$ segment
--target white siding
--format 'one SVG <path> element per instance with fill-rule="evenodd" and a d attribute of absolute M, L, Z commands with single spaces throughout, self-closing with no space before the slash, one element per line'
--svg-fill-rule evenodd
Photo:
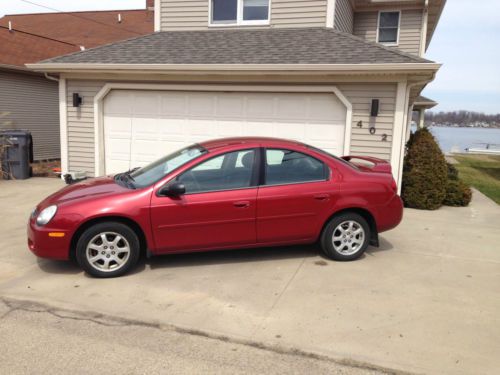
<path fill-rule="evenodd" d="M 402 10 L 401 15 L 400 28 L 399 45 L 391 48 L 397 48 L 405 52 L 410 53 L 415 55 L 419 55 L 420 49 L 420 42 L 423 11 L 418 9 L 413 10 Z M 377 39 L 378 12 L 357 12 L 354 17 L 354 35 L 361 37 L 367 40 L 375 42 Z"/>
<path fill-rule="evenodd" d="M 352 104 L 353 109 L 350 154 L 364 156 L 373 156 L 389 161 L 391 156 L 392 138 L 394 123 L 394 117 L 396 97 L 396 84 L 342 84 L 337 86 Z M 370 117 L 371 103 L 372 99 L 380 99 L 379 114 L 377 117 Z M 369 133 L 369 125 L 375 126 L 377 132 L 373 135 Z M 382 138 L 383 134 L 387 134 L 387 140 L 383 142 Z M 362 121 L 362 128 L 357 127 L 358 121 Z"/>
<path fill-rule="evenodd" d="M 271 25 L 275 27 L 324 27 L 326 24 L 326 14 L 327 0 L 271 0 Z M 208 29 L 209 17 L 209 0 L 161 0 L 161 31 L 172 30 Z"/>
<path fill-rule="evenodd" d="M 352 6 L 350 0 L 336 0 L 334 22 L 334 28 L 337 30 L 348 33 L 353 33 L 353 25 L 354 15 Z"/>
<path fill-rule="evenodd" d="M 30 74 L 4 71 L 0 71 L 0 113 L 7 113 L 0 119 L 0 123 L 4 128 L 29 130 L 33 136 L 35 160 L 54 159 L 60 158 L 59 117 L 58 84 L 41 76 Z"/>
<path fill-rule="evenodd" d="M 365 155 L 378 157 L 390 161 L 396 96 L 396 84 L 384 83 L 342 83 L 337 86 L 352 104 L 353 108 L 350 154 Z M 94 143 L 94 97 L 103 86 L 105 82 L 73 80 L 69 79 L 67 83 L 68 127 L 68 136 L 69 172 L 84 171 L 91 177 L 94 173 L 95 152 Z M 380 111 L 378 117 L 370 117 L 371 99 L 380 99 Z M 72 107 L 72 95 L 75 91 L 83 97 L 82 106 L 78 109 Z M 374 124 L 377 130 L 375 134 L 369 134 L 369 124 Z M 356 127 L 359 121 L 363 122 L 363 128 Z M 382 141 L 383 133 L 387 134 L 387 141 Z"/>
<path fill-rule="evenodd" d="M 101 82 L 91 81 L 67 80 L 67 121 L 68 127 L 67 131 L 68 141 L 68 168 L 70 172 L 79 171 L 84 171 L 90 176 L 94 176 L 94 157 L 95 151 L 94 144 L 94 97 L 105 83 Z M 72 106 L 72 93 L 78 93 L 82 98 L 82 105 L 77 108 Z"/>

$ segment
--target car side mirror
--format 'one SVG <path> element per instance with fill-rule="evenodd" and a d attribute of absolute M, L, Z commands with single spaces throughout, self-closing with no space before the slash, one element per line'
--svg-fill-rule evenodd
<path fill-rule="evenodd" d="M 173 197 L 177 197 L 185 194 L 186 193 L 186 189 L 184 184 L 180 182 L 173 182 L 173 183 L 163 186 L 159 191 L 159 195 L 164 196 Z"/>

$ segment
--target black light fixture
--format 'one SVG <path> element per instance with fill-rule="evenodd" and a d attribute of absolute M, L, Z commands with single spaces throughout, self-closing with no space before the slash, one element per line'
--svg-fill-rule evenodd
<path fill-rule="evenodd" d="M 373 117 L 377 117 L 379 112 L 379 99 L 372 99 L 371 108 L 371 116 Z"/>
<path fill-rule="evenodd" d="M 73 107 L 79 107 L 82 103 L 82 97 L 77 93 L 73 93 L 73 97 L 72 95 L 73 101 Z"/>

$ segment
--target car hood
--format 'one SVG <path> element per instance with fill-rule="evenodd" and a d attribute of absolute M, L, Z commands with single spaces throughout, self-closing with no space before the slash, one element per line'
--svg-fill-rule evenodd
<path fill-rule="evenodd" d="M 40 203 L 39 208 L 43 209 L 45 207 L 55 204 L 62 204 L 66 202 L 85 199 L 90 199 L 113 194 L 125 192 L 130 190 L 122 186 L 117 184 L 112 176 L 87 179 L 77 183 L 65 187 L 48 197 L 42 202 Z"/>

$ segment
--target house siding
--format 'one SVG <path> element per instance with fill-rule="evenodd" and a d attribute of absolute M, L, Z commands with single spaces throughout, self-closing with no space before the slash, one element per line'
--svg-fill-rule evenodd
<path fill-rule="evenodd" d="M 354 15 L 352 5 L 350 0 L 336 0 L 335 12 L 334 19 L 334 28 L 337 30 L 348 33 L 353 33 L 353 29 Z"/>
<path fill-rule="evenodd" d="M 95 150 L 94 104 L 94 98 L 101 88 L 102 88 L 106 82 L 93 81 L 67 80 L 67 129 L 68 151 L 68 168 L 70 172 L 81 171 L 86 172 L 88 176 L 94 176 Z M 81 106 L 76 108 L 72 106 L 72 93 L 78 93 L 82 98 L 82 102 Z"/>
<path fill-rule="evenodd" d="M 342 83 L 337 86 L 351 103 L 353 107 L 350 154 L 374 156 L 390 161 L 396 97 L 396 84 L 386 83 Z M 89 177 L 94 175 L 95 156 L 94 97 L 104 85 L 105 81 L 88 81 L 68 79 L 67 84 L 68 163 L 69 172 L 84 171 Z M 371 101 L 374 97 L 380 100 L 380 111 L 378 117 L 370 117 Z M 73 92 L 78 92 L 83 98 L 82 105 L 78 108 L 73 108 L 71 98 Z M 376 133 L 372 135 L 369 131 L 369 125 L 376 126 Z M 382 134 L 387 134 L 387 141 L 382 141 Z M 360 120 L 364 124 L 360 129 L 357 125 Z"/>
<path fill-rule="evenodd" d="M 326 16 L 327 0 L 271 0 L 271 16 L 270 25 L 274 27 L 324 27 L 326 24 Z M 209 0 L 161 0 L 161 31 L 178 30 L 197 30 L 208 29 L 209 17 Z M 246 27 L 244 26 L 234 26 L 237 27 Z"/>
<path fill-rule="evenodd" d="M 420 45 L 423 11 L 419 9 L 415 9 L 413 10 L 402 10 L 401 15 L 400 28 L 399 45 L 391 48 L 397 48 L 405 52 L 420 56 Z M 377 38 L 378 12 L 357 12 L 354 17 L 354 23 L 353 34 L 368 40 L 375 42 Z"/>
<path fill-rule="evenodd" d="M 0 128 L 29 130 L 33 136 L 35 160 L 54 159 L 60 158 L 59 115 L 58 84 L 41 76 L 7 71 L 0 71 L 0 113 L 8 113 L 0 118 Z"/>

